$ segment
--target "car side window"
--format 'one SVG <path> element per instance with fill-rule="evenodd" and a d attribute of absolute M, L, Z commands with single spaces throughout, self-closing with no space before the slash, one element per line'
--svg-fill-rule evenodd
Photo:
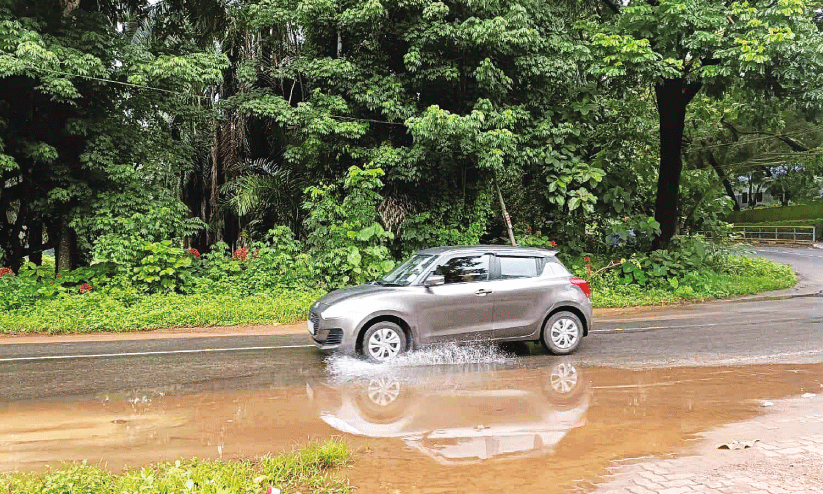
<path fill-rule="evenodd" d="M 470 256 L 453 258 L 441 265 L 435 270 L 435 274 L 444 276 L 446 284 L 457 283 L 462 283 L 488 280 L 489 272 L 489 264 L 490 256 L 486 255 L 480 256 Z"/>
<path fill-rule="evenodd" d="M 506 279 L 532 277 L 538 276 L 538 269 L 539 259 L 535 257 L 516 257 L 498 256 L 500 267 L 500 279 Z"/>

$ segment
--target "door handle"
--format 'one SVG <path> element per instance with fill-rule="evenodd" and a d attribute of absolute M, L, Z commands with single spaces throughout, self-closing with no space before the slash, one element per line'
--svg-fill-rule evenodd
<path fill-rule="evenodd" d="M 493 292 L 490 290 L 480 289 L 475 292 L 475 295 L 480 296 L 484 296 Z"/>

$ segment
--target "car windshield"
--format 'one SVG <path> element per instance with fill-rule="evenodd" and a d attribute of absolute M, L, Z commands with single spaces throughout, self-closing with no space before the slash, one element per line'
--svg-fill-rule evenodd
<path fill-rule="evenodd" d="M 434 260 L 436 256 L 428 255 L 418 255 L 412 257 L 378 281 L 378 284 L 402 286 L 406 286 L 412 283 Z"/>

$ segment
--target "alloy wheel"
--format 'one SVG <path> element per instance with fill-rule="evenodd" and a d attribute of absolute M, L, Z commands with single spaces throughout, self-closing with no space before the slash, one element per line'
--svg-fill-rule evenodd
<path fill-rule="evenodd" d="M 380 328 L 371 335 L 367 343 L 368 351 L 371 357 L 379 361 L 385 361 L 395 358 L 401 351 L 401 339 L 397 332 L 391 328 Z"/>
<path fill-rule="evenodd" d="M 577 342 L 580 332 L 578 325 L 573 320 L 566 318 L 561 318 L 554 323 L 550 329 L 550 337 L 553 343 L 559 348 L 564 350 L 572 347 Z"/>

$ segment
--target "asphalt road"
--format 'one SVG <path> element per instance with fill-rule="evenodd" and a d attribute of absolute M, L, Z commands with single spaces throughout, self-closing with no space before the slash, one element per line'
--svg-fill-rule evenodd
<path fill-rule="evenodd" d="M 322 378 L 326 373 L 324 358 L 302 335 L 284 335 L 145 340 L 135 341 L 0 345 L 0 402 L 64 400 L 144 392 L 215 392 L 250 389 L 266 389 L 303 383 L 308 379 Z M 772 247 L 760 249 L 758 254 L 790 265 L 801 275 L 798 287 L 777 293 L 742 300 L 717 302 L 654 310 L 631 311 L 595 321 L 595 327 L 572 359 L 580 365 L 636 368 L 655 367 L 719 365 L 740 365 L 759 363 L 823 363 L 823 250 L 795 248 Z M 526 367 L 540 367 L 550 365 L 557 360 L 538 346 L 529 345 L 517 349 L 519 363 Z"/>

